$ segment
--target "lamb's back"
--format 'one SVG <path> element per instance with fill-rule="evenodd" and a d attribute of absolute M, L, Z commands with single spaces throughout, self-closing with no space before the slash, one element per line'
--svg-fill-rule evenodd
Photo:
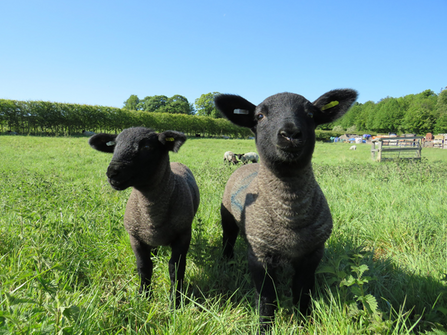
<path fill-rule="evenodd" d="M 176 162 L 171 162 L 171 168 L 172 172 L 176 177 L 176 182 L 178 189 L 177 194 L 180 200 L 185 208 L 192 208 L 192 216 L 194 216 L 197 211 L 200 201 L 200 195 L 198 187 L 195 179 L 190 169 L 186 165 Z"/>

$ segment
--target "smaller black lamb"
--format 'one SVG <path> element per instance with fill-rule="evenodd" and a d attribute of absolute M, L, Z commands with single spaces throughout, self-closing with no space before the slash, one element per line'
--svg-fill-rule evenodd
<path fill-rule="evenodd" d="M 130 238 L 130 242 L 136 258 L 137 268 L 141 279 L 140 292 L 147 295 L 151 280 L 153 268 L 151 257 L 152 250 L 156 247 L 170 245 L 172 252 L 169 264 L 169 271 L 171 282 L 171 292 L 175 294 L 176 305 L 178 306 L 183 283 L 186 263 L 186 255 L 188 251 L 191 237 L 191 225 L 200 201 L 199 191 L 192 173 L 185 165 L 176 162 L 170 163 L 169 156 L 169 151 L 177 152 L 186 140 L 186 136 L 182 133 L 174 131 L 168 131 L 157 133 L 150 129 L 142 127 L 136 127 L 123 130 L 119 135 L 106 134 L 102 133 L 92 136 L 89 140 L 90 147 L 103 152 L 114 153 L 106 173 L 110 185 L 117 190 L 123 190 L 129 187 L 133 187 L 126 208 L 124 218 L 124 224 Z"/>
<path fill-rule="evenodd" d="M 289 93 L 275 94 L 256 106 L 238 95 L 220 95 L 215 98 L 215 104 L 219 111 L 234 124 L 251 129 L 255 135 L 257 150 L 261 159 L 259 163 L 244 165 L 235 171 L 226 184 L 221 207 L 224 256 L 231 258 L 239 231 L 246 237 L 249 246 L 248 255 L 248 265 L 255 285 L 262 333 L 269 328 L 274 316 L 276 295 L 275 278 L 278 267 L 289 265 L 293 268 L 292 289 L 294 305 L 300 301 L 300 311 L 305 314 L 310 301 L 310 293 L 314 286 L 315 271 L 323 255 L 325 241 L 329 238 L 332 228 L 332 220 L 330 210 L 324 195 L 314 177 L 311 161 L 316 141 L 315 129 L 318 125 L 331 122 L 342 116 L 352 105 L 357 97 L 356 91 L 347 89 L 329 91 L 312 103 L 300 95 Z"/>

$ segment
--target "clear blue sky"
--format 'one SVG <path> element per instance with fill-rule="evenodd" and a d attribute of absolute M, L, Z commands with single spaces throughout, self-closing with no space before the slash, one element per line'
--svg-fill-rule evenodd
<path fill-rule="evenodd" d="M 353 88 L 359 91 L 359 102 L 377 101 L 387 96 L 398 97 L 430 89 L 438 93 L 447 83 L 447 0 L 325 1 L 278 0 L 173 1 L 118 1 L 108 0 L 46 1 L 2 0 L 0 4 L 0 99 L 37 100 L 121 107 L 132 93 L 141 98 L 154 95 L 184 95 L 191 103 L 203 93 L 216 92 L 238 94 L 256 104 L 273 94 L 286 91 L 300 94 L 312 101 L 327 91 L 336 88 Z"/>

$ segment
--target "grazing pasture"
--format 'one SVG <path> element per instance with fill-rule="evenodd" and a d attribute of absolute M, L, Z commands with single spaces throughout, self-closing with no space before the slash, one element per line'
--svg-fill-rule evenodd
<path fill-rule="evenodd" d="M 237 166 L 222 164 L 224 151 L 243 152 L 255 151 L 254 140 L 188 139 L 177 154 L 171 154 L 171 160 L 186 164 L 193 172 L 200 189 L 201 203 L 193 224 L 191 246 L 188 254 L 185 279 L 186 292 L 178 309 L 169 309 L 170 281 L 167 268 L 170 248 L 160 248 L 154 263 L 151 300 L 138 295 L 139 282 L 133 253 L 123 223 L 123 216 L 130 189 L 120 192 L 114 191 L 107 182 L 105 172 L 111 156 L 90 149 L 87 138 L 0 136 L 0 333 L 27 334 L 255 334 L 258 326 L 258 316 L 254 307 L 254 291 L 247 268 L 245 243 L 240 237 L 236 244 L 235 259 L 228 263 L 221 259 L 220 203 L 226 181 Z M 271 334 L 445 334 L 447 325 L 447 149 L 422 149 L 422 162 L 396 162 L 378 163 L 371 160 L 370 145 L 357 145 L 357 150 L 349 150 L 350 144 L 317 143 L 313 159 L 315 176 L 327 198 L 334 220 L 333 232 L 326 245 L 325 255 L 318 269 L 316 293 L 312 301 L 312 314 L 303 318 L 294 307 L 287 283 L 277 283 L 279 308 Z"/>

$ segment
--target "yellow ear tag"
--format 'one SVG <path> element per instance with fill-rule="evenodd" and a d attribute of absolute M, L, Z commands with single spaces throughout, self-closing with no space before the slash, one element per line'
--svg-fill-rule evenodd
<path fill-rule="evenodd" d="M 167 137 L 166 136 L 165 141 L 169 141 L 170 142 L 174 141 L 174 138 L 172 137 Z"/>
<path fill-rule="evenodd" d="M 321 110 L 325 110 L 336 106 L 340 103 L 337 101 L 333 101 L 325 105 L 321 108 Z"/>

